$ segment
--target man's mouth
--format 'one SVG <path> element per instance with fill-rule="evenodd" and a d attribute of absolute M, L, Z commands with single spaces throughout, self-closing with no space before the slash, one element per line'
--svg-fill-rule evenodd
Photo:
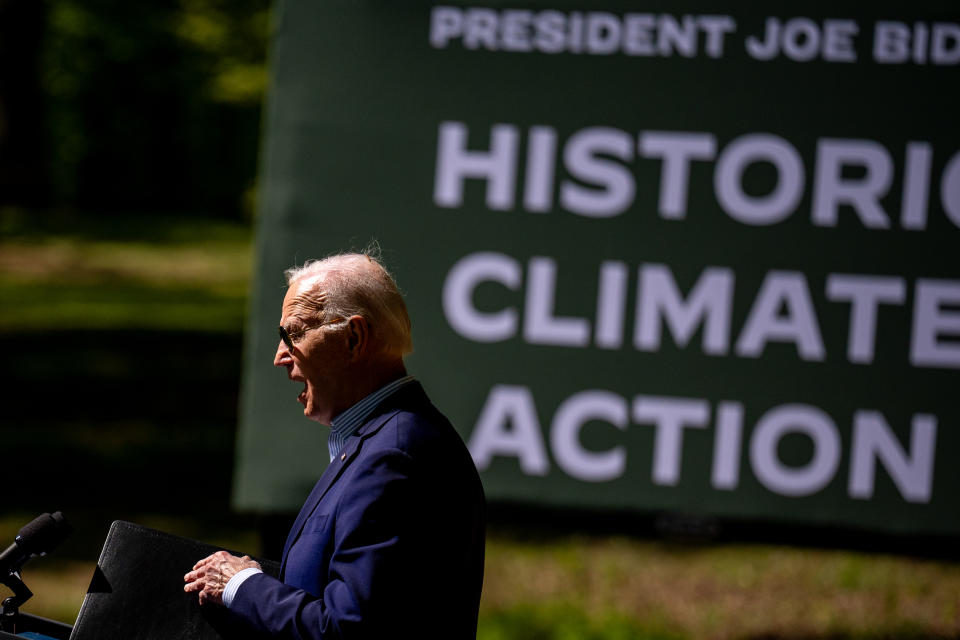
<path fill-rule="evenodd" d="M 307 391 L 307 385 L 305 382 L 303 390 L 299 393 L 299 394 L 297 398 L 298 402 L 305 405 L 306 403 Z"/>

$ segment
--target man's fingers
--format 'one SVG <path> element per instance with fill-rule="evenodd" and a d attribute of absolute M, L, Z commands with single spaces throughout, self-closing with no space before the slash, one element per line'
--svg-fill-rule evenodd
<path fill-rule="evenodd" d="M 222 604 L 222 589 L 216 585 L 208 584 L 200 591 L 199 596 L 200 604 L 213 603 L 218 604 Z"/>
<path fill-rule="evenodd" d="M 191 571 L 184 575 L 184 592 L 198 592 L 199 604 L 213 603 L 222 604 L 222 594 L 226 583 L 239 569 L 244 563 L 256 564 L 248 555 L 241 558 L 224 551 L 219 551 L 197 562 Z"/>
<path fill-rule="evenodd" d="M 192 568 L 195 570 L 211 563 L 217 562 L 233 556 L 227 552 L 221 550 L 210 555 L 202 559 L 195 564 Z"/>
<path fill-rule="evenodd" d="M 204 564 L 204 566 L 189 572 L 183 577 L 186 582 L 191 582 L 199 579 L 205 577 L 211 573 L 208 566 Z"/>
<path fill-rule="evenodd" d="M 195 564 L 193 568 L 197 569 L 209 563 L 214 560 L 215 553 L 200 560 Z"/>
<path fill-rule="evenodd" d="M 218 551 L 198 561 L 192 568 L 193 572 L 203 569 L 213 564 L 217 564 L 222 562 L 226 559 L 234 556 L 225 551 Z"/>

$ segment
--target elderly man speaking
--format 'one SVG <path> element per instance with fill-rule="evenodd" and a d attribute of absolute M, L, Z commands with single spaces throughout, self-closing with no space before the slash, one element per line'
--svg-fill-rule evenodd
<path fill-rule="evenodd" d="M 403 357 L 412 350 L 410 322 L 403 300 L 392 277 L 374 258 L 361 254 L 342 254 L 286 271 L 288 287 L 283 303 L 275 365 L 286 369 L 289 378 L 304 385 L 297 398 L 307 417 L 329 427 L 329 464 L 304 504 L 288 536 L 283 553 L 279 580 L 261 572 L 258 563 L 220 551 L 198 562 L 185 577 L 185 591 L 198 593 L 200 602 L 226 606 L 230 618 L 249 636 L 279 638 L 475 638 L 483 571 L 485 524 L 485 504 L 481 483 L 466 447 L 447 419 L 429 401 L 420 384 L 406 373 Z"/>

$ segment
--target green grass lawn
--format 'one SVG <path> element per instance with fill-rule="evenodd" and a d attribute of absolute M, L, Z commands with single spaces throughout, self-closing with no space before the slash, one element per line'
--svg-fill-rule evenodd
<path fill-rule="evenodd" d="M 6 346 L 7 382 L 19 384 L 18 398 L 8 398 L 0 418 L 2 441 L 54 453 L 64 469 L 102 466 L 104 479 L 119 475 L 129 483 L 148 482 L 182 449 L 192 449 L 197 457 L 218 455 L 218 464 L 229 466 L 232 452 L 239 353 L 251 266 L 251 231 L 245 224 L 178 217 L 117 216 L 109 219 L 0 210 L 0 336 Z M 624 537 L 559 535 L 544 539 L 495 528 L 489 534 L 479 636 L 484 639 L 557 640 L 649 638 L 788 639 L 960 638 L 960 564 L 891 555 L 805 549 L 768 545 L 679 545 Z M 110 519 L 121 518 L 232 548 L 253 549 L 259 545 L 257 529 L 242 519 L 226 525 L 209 513 L 182 513 L 178 493 L 171 496 L 168 511 L 131 515 L 124 487 L 112 487 L 69 506 L 81 525 L 62 550 L 27 565 L 23 576 L 36 595 L 24 610 L 70 623 L 76 617 Z M 25 495 L 16 510 L 0 511 L 0 549 L 12 540 L 17 529 L 49 506 L 30 511 L 39 498 Z M 166 395 L 149 413 L 139 408 L 136 391 L 141 386 Z M 71 398 L 71 411 L 62 416 L 42 405 L 49 394 Z M 64 381 L 48 382 L 51 372 L 90 387 L 70 397 Z M 135 356 L 155 342 L 150 364 L 158 368 L 155 379 Z M 227 504 L 227 480 L 203 505 Z M 113 341 L 137 340 L 135 355 Z M 86 399 L 101 388 L 110 402 Z M 214 386 L 220 405 L 209 401 Z"/>
<path fill-rule="evenodd" d="M 186 329 L 241 333 L 245 314 L 251 265 L 251 231 L 249 225 L 214 220 L 130 215 L 106 219 L 84 219 L 77 214 L 55 213 L 32 214 L 15 210 L 0 210 L 0 331 L 63 329 L 143 328 L 165 330 Z"/>

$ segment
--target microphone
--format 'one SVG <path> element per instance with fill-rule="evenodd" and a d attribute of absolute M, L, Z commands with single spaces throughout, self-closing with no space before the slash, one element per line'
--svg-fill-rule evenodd
<path fill-rule="evenodd" d="M 52 513 L 44 513 L 20 529 L 14 541 L 0 556 L 0 580 L 12 574 L 18 573 L 24 564 L 33 557 L 46 555 L 70 535 L 72 529 L 60 511 Z"/>

